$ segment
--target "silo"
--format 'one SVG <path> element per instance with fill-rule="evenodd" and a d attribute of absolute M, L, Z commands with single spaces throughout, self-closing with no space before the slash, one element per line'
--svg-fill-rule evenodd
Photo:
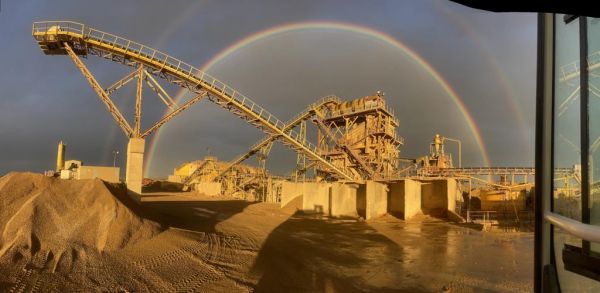
<path fill-rule="evenodd" d="M 65 158 L 65 154 L 66 146 L 63 142 L 62 140 L 61 140 L 58 145 L 57 159 L 56 164 L 56 171 L 59 172 L 64 169 Z"/>

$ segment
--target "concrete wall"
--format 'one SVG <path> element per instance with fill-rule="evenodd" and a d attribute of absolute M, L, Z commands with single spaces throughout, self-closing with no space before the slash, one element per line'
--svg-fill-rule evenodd
<path fill-rule="evenodd" d="M 331 184 L 327 183 L 306 182 L 302 184 L 303 190 L 302 192 L 303 196 L 303 210 L 307 211 L 311 211 L 319 213 L 330 214 L 330 200 L 329 191 Z"/>
<path fill-rule="evenodd" d="M 338 182 L 331 184 L 330 193 L 330 204 L 331 216 L 347 216 L 356 217 L 358 216 L 357 209 L 357 193 L 359 186 L 356 184 L 352 184 L 336 183 Z"/>
<path fill-rule="evenodd" d="M 73 175 L 73 172 L 70 170 L 61 170 L 60 173 L 60 179 L 71 179 Z"/>
<path fill-rule="evenodd" d="M 388 189 L 387 184 L 380 183 L 373 181 L 366 181 L 366 208 L 365 219 L 367 220 L 381 216 L 387 213 L 387 209 Z"/>
<path fill-rule="evenodd" d="M 405 214 L 404 216 L 406 220 L 422 212 L 421 209 L 421 183 L 417 181 L 411 180 L 405 180 L 405 197 L 406 195 L 405 204 Z"/>
<path fill-rule="evenodd" d="M 211 196 L 220 195 L 221 193 L 221 188 L 222 186 L 220 182 L 199 182 L 195 184 L 194 185 L 194 190 L 200 193 Z"/>
<path fill-rule="evenodd" d="M 175 183 L 182 183 L 182 179 L 181 176 L 177 175 L 168 175 L 167 181 Z"/>
<path fill-rule="evenodd" d="M 281 191 L 281 205 L 282 207 L 297 197 L 302 195 L 302 210 L 309 212 L 315 212 L 335 216 L 348 216 L 357 217 L 357 212 L 356 201 L 358 185 L 354 184 L 303 182 L 305 183 L 282 182 Z"/>
<path fill-rule="evenodd" d="M 423 213 L 437 217 L 448 217 L 448 210 L 454 211 L 456 206 L 457 186 L 456 180 L 452 179 L 441 179 L 439 180 L 423 181 L 421 188 L 422 193 L 421 202 L 421 206 Z"/>
<path fill-rule="evenodd" d="M 448 201 L 447 209 L 448 211 L 452 211 L 454 213 L 456 210 L 456 202 L 459 195 L 459 191 L 457 185 L 457 181 L 454 179 L 447 179 L 447 203 Z M 460 197 L 462 200 L 462 195 Z"/>
<path fill-rule="evenodd" d="M 424 214 L 432 215 L 438 217 L 447 217 L 447 208 L 448 204 L 447 199 L 447 185 L 446 180 L 432 180 L 430 181 L 424 181 L 421 186 L 422 194 L 421 203 L 422 203 L 421 207 Z"/>
<path fill-rule="evenodd" d="M 357 197 L 356 202 L 357 208 L 357 212 L 359 216 L 366 219 L 367 199 L 366 184 L 361 184 L 357 190 Z"/>
<path fill-rule="evenodd" d="M 338 216 L 360 216 L 368 220 L 381 216 L 389 212 L 397 215 L 404 219 L 409 219 L 420 213 L 427 214 L 438 217 L 448 217 L 448 211 L 455 211 L 457 196 L 460 196 L 456 179 L 443 179 L 419 181 L 407 179 L 388 184 L 368 180 L 366 184 L 322 183 L 308 182 L 302 183 L 282 182 L 281 205 L 284 206 L 298 196 L 303 196 L 302 210 Z"/>
<path fill-rule="evenodd" d="M 388 184 L 390 190 L 388 194 L 388 212 L 398 216 L 404 217 L 405 193 L 405 180 L 400 180 L 402 181 L 395 182 Z"/>
<path fill-rule="evenodd" d="M 367 181 L 366 184 L 361 184 L 357 190 L 357 214 L 367 220 L 373 218 L 383 215 L 387 212 L 387 198 L 388 200 L 387 191 L 387 186 L 383 184 L 372 181 Z"/>
<path fill-rule="evenodd" d="M 388 212 L 405 220 L 410 218 L 421 212 L 421 186 L 420 182 L 408 179 L 388 184 L 390 190 L 388 196 Z"/>
<path fill-rule="evenodd" d="M 287 182 L 286 183 L 285 181 L 281 183 L 281 196 L 280 201 L 281 199 L 280 206 L 282 207 L 286 206 L 288 203 L 297 197 L 303 195 L 303 183 Z"/>
<path fill-rule="evenodd" d="M 117 167 L 92 166 L 81 165 L 77 170 L 77 179 L 89 179 L 98 178 L 107 182 L 115 183 L 119 183 L 119 177 L 120 169 Z"/>

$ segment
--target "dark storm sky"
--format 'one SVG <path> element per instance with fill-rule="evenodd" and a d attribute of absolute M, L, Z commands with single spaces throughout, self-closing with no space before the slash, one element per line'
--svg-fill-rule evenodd
<path fill-rule="evenodd" d="M 474 10 L 448 1 L 273 1 L 45 1 L 1 0 L 0 33 L 0 173 L 16 170 L 40 171 L 53 168 L 57 143 L 61 138 L 68 143 L 67 158 L 77 158 L 88 164 L 112 164 L 112 150 L 126 151 L 126 140 L 94 93 L 67 56 L 44 56 L 31 37 L 31 22 L 39 20 L 75 20 L 158 49 L 191 64 L 202 65 L 228 46 L 256 32 L 291 22 L 324 21 L 342 22 L 368 27 L 390 35 L 415 51 L 443 76 L 462 99 L 479 127 L 493 166 L 533 166 L 536 20 L 535 14 L 496 14 Z M 310 103 L 325 95 L 336 94 L 346 99 L 354 99 L 382 89 L 400 119 L 398 131 L 406 140 L 401 156 L 414 157 L 426 154 L 431 137 L 436 133 L 463 140 L 463 166 L 479 166 L 483 164 L 480 151 L 460 112 L 436 82 L 423 70 L 396 48 L 368 36 L 333 30 L 305 30 L 278 35 L 255 43 L 236 52 L 211 68 L 209 72 L 250 97 L 285 121 Z M 164 176 L 183 161 L 201 158 L 208 152 L 224 160 L 230 160 L 263 136 L 259 131 L 207 101 L 203 101 L 167 125 L 162 132 L 148 174 L 152 176 Z M 128 72 L 126 67 L 93 57 L 84 60 L 102 85 L 106 86 Z M 275 172 L 285 173 L 292 169 L 296 155 L 282 147 L 275 147 L 268 165 Z M 144 127 L 161 115 L 163 107 L 152 93 L 144 92 Z M 134 91 L 131 85 L 113 98 L 131 118 Z M 119 156 L 118 164 L 124 166 L 124 156 Z M 177 88 L 166 86 L 174 96 Z"/>

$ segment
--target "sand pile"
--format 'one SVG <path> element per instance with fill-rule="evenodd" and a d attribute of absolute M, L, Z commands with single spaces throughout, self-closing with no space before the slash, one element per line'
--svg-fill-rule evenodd
<path fill-rule="evenodd" d="M 62 180 L 31 173 L 10 173 L 0 178 L 0 258 L 12 257 L 12 260 L 34 258 L 38 252 L 43 252 L 44 258 L 59 257 L 66 252 L 74 257 L 87 251 L 93 253 L 116 250 L 143 240 L 148 239 L 161 232 L 161 226 L 155 222 L 143 219 L 113 195 L 101 180 Z"/>

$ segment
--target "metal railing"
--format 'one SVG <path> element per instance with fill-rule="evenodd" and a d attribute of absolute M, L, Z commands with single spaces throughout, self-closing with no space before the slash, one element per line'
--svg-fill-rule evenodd
<path fill-rule="evenodd" d="M 497 223 L 496 211 L 473 211 L 467 210 L 466 213 L 467 217 L 466 218 L 467 222 L 477 222 L 486 225 L 486 224 L 490 224 Z"/>
<path fill-rule="evenodd" d="M 580 61 L 575 61 L 570 63 L 569 63 L 560 67 L 560 76 L 559 78 L 561 82 L 567 81 L 576 77 L 580 74 Z M 597 69 L 600 65 L 600 51 L 595 52 L 588 55 L 587 60 L 589 70 Z"/>
<path fill-rule="evenodd" d="M 395 117 L 394 110 L 386 105 L 382 105 L 378 103 L 366 103 L 356 106 L 351 106 L 345 109 L 342 109 L 330 111 L 325 115 L 325 119 L 341 116 L 357 112 L 361 112 L 376 109 L 383 109 L 392 115 L 394 120 L 395 124 L 399 124 L 399 120 Z"/>
<path fill-rule="evenodd" d="M 585 224 L 580 222 L 560 215 L 555 213 L 549 212 L 544 212 L 544 219 L 553 225 L 561 229 L 574 236 L 591 242 L 600 243 L 600 226 Z"/>

